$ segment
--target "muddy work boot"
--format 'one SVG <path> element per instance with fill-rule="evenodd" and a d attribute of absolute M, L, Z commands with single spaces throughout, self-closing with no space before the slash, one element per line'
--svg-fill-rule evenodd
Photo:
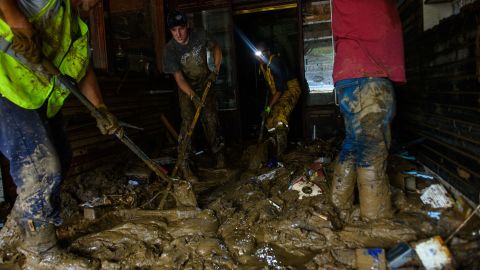
<path fill-rule="evenodd" d="M 24 232 L 22 227 L 18 224 L 18 220 L 19 216 L 18 213 L 14 207 L 11 211 L 10 215 L 8 216 L 4 226 L 0 231 L 0 250 L 6 253 L 10 252 L 15 251 L 18 246 L 23 242 L 24 236 Z"/>
<path fill-rule="evenodd" d="M 192 172 L 188 163 L 188 161 L 183 161 L 179 167 L 179 169 L 184 180 L 186 180 L 191 183 L 194 183 L 199 181 L 198 177 L 193 174 L 195 173 Z"/>
<path fill-rule="evenodd" d="M 354 190 L 356 182 L 356 169 L 354 159 L 351 157 L 347 157 L 343 162 L 339 162 L 339 158 L 335 161 L 334 168 L 334 173 L 331 186 L 330 199 L 335 208 L 339 214 L 340 219 L 345 222 L 347 222 L 349 218 L 350 211 L 352 207 L 354 198 Z"/>
<path fill-rule="evenodd" d="M 288 141 L 288 128 L 282 125 L 276 128 L 275 132 L 276 150 L 276 154 L 277 158 L 281 157 L 284 153 L 287 147 Z"/>
<path fill-rule="evenodd" d="M 18 251 L 25 255 L 26 259 L 23 269 L 34 270 L 60 269 L 67 270 L 99 269 L 99 262 L 80 257 L 60 249 L 57 245 L 57 241 L 54 224 L 46 224 L 32 231 L 28 228 L 25 229 L 26 234 L 24 243 L 18 248 Z"/>
<path fill-rule="evenodd" d="M 215 168 L 218 169 L 222 169 L 226 168 L 226 161 L 225 156 L 222 150 L 216 154 L 216 164 Z"/>
<path fill-rule="evenodd" d="M 373 220 L 392 217 L 391 197 L 389 184 L 384 167 L 384 165 L 379 165 L 362 168 L 357 168 L 357 177 L 359 193 L 360 207 L 360 211 L 362 219 L 369 220 Z"/>

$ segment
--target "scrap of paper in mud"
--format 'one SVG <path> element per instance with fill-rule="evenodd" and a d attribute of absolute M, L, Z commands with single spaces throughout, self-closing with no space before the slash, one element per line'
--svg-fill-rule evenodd
<path fill-rule="evenodd" d="M 427 270 L 432 270 L 443 269 L 448 266 L 452 264 L 452 256 L 448 248 L 444 244 L 443 240 L 440 236 L 436 236 L 429 239 L 420 242 L 415 245 L 415 250 L 423 265 Z"/>
<path fill-rule="evenodd" d="M 448 208 L 452 206 L 453 206 L 453 202 L 445 188 L 442 185 L 438 184 L 434 184 L 426 188 L 422 191 L 421 199 L 424 204 L 428 204 L 435 208 Z"/>

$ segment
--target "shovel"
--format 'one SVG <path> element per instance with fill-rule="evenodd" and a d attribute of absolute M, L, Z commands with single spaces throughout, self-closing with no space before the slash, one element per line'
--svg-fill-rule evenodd
<path fill-rule="evenodd" d="M 252 157 L 249 164 L 249 169 L 253 170 L 259 168 L 262 162 L 262 161 L 265 157 L 265 146 L 263 145 L 262 144 L 264 132 L 266 118 L 267 116 L 265 109 L 267 108 L 269 100 L 269 91 L 270 90 L 266 89 L 265 103 L 263 109 L 261 125 L 259 130 L 259 134 L 256 146 L 251 146 L 256 148 L 255 149 Z"/>
<path fill-rule="evenodd" d="M 57 80 L 71 92 L 90 112 L 95 118 L 101 119 L 106 117 L 101 112 L 97 110 L 93 104 L 81 93 L 77 86 L 75 81 L 64 75 L 60 73 L 60 71 L 49 62 L 44 61 L 41 65 L 43 69 L 44 73 L 48 74 L 51 76 L 55 76 Z M 144 162 L 155 174 L 163 180 L 167 182 L 170 187 L 172 185 L 174 180 L 166 175 L 166 170 L 158 164 L 153 161 L 120 129 L 117 129 L 114 134 L 120 141 L 124 144 Z M 193 192 L 188 196 L 191 201 L 191 198 L 196 198 Z"/>
<path fill-rule="evenodd" d="M 266 89 L 266 93 L 265 102 L 263 109 L 262 119 L 260 128 L 259 133 L 259 135 L 258 139 L 257 144 L 259 144 L 262 142 L 263 138 L 265 123 L 267 114 L 266 113 L 265 109 L 267 108 L 269 100 L 269 91 L 270 90 Z"/>
<path fill-rule="evenodd" d="M 203 107 L 207 96 L 212 84 L 209 80 L 205 86 L 202 96 L 200 104 L 197 108 L 193 119 L 186 133 L 186 139 L 190 139 L 192 135 L 201 112 L 202 108 Z M 183 160 L 185 156 L 187 145 L 182 143 L 182 149 L 180 149 L 178 154 L 177 161 L 173 170 L 172 171 L 171 176 L 174 177 L 177 175 L 180 164 Z M 172 186 L 172 184 L 170 181 L 161 200 L 158 209 L 162 210 L 168 194 Z"/>

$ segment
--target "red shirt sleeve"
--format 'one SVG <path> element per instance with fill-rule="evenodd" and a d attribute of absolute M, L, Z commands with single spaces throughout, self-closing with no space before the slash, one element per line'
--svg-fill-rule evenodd
<path fill-rule="evenodd" d="M 334 82 L 345 79 L 368 77 L 386 77 L 398 84 L 406 83 L 404 60 L 403 35 L 401 23 L 394 0 L 333 0 L 332 21 L 333 34 L 335 47 L 335 57 L 333 75 Z"/>

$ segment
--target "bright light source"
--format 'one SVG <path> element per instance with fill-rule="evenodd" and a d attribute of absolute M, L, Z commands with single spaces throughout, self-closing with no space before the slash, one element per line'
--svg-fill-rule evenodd
<path fill-rule="evenodd" d="M 262 52 L 257 50 L 255 52 L 255 56 L 257 56 L 257 57 L 262 55 Z"/>

